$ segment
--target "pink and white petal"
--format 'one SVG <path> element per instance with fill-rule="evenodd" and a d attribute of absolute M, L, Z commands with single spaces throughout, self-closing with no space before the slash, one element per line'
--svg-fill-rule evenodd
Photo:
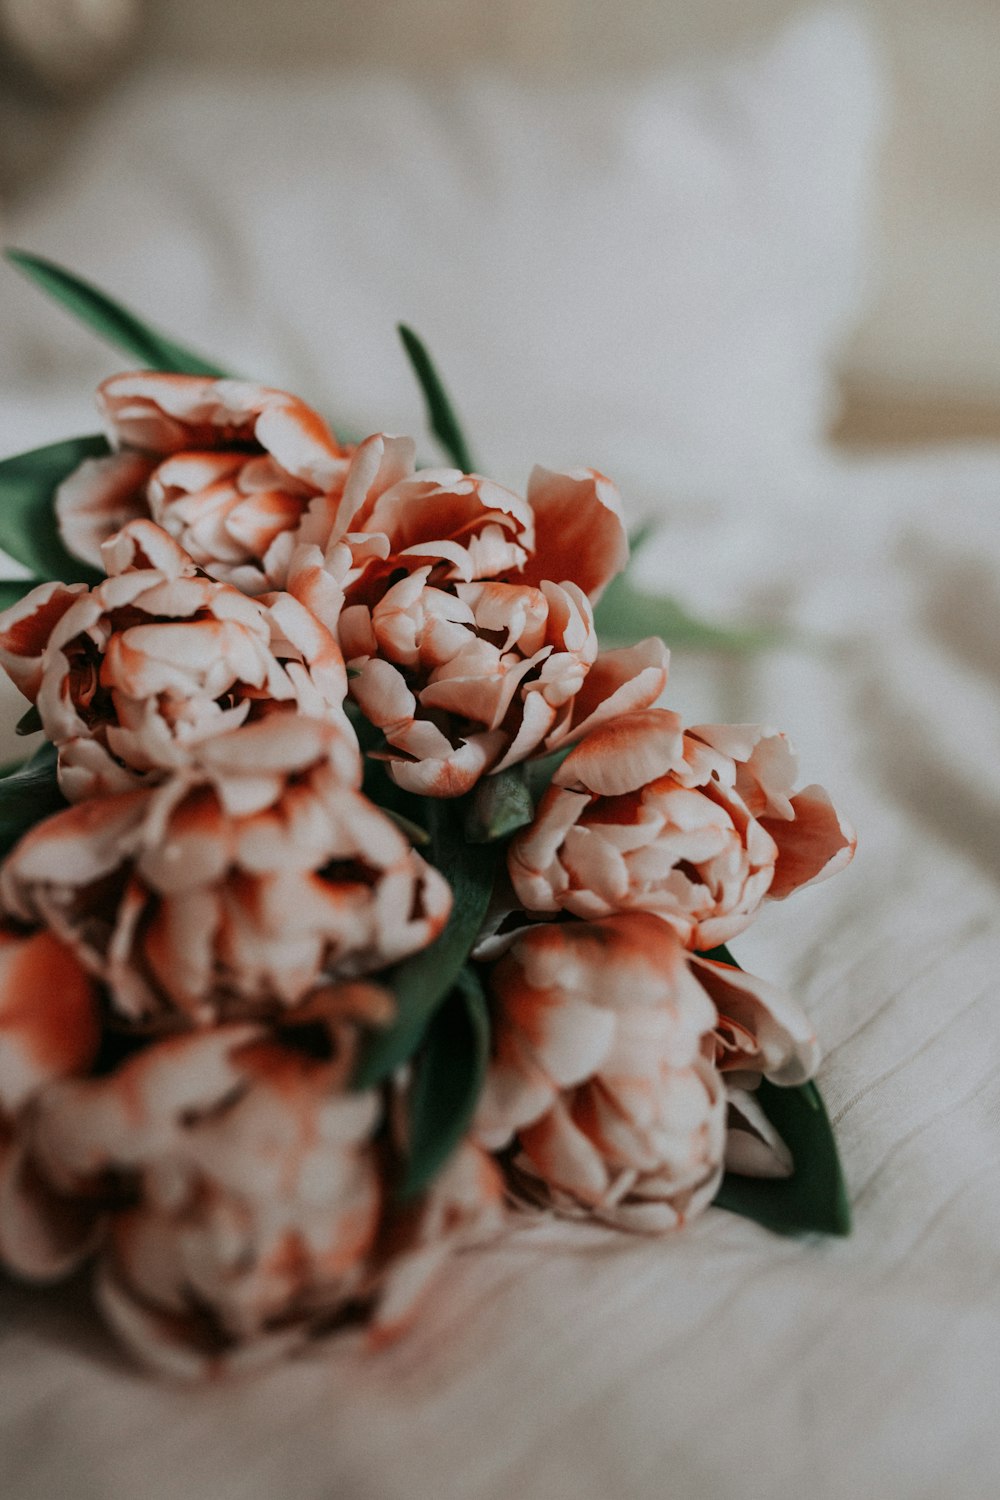
<path fill-rule="evenodd" d="M 623 715 L 637 713 L 649 708 L 664 691 L 668 674 L 669 652 L 661 639 L 653 637 L 626 648 L 602 652 L 590 668 L 582 687 L 573 704 L 572 718 L 548 739 L 545 749 L 552 750 L 590 734 L 594 729 Z"/>
<path fill-rule="evenodd" d="M 505 740 L 501 731 L 472 736 L 461 745 L 446 755 L 438 758 L 413 761 L 394 758 L 388 761 L 388 770 L 394 782 L 402 788 L 418 795 L 446 798 L 459 796 L 470 790 L 490 767 Z"/>
<path fill-rule="evenodd" d="M 413 439 L 378 433 L 372 435 L 359 445 L 351 460 L 344 483 L 342 496 L 334 518 L 332 534 L 336 540 L 353 530 L 379 531 L 378 527 L 368 523 L 368 517 L 384 493 L 408 479 L 414 472 L 416 449 Z"/>
<path fill-rule="evenodd" d="M 521 720 L 514 738 L 507 747 L 502 757 L 491 769 L 495 772 L 499 772 L 526 759 L 539 749 L 557 713 L 540 692 L 526 692 L 523 696 Z"/>
<path fill-rule="evenodd" d="M 407 685 L 403 674 L 388 662 L 373 656 L 358 667 L 358 674 L 350 683 L 351 694 L 365 716 L 372 724 L 390 733 L 412 721 L 417 710 L 417 701 Z"/>
<path fill-rule="evenodd" d="M 794 1163 L 790 1150 L 762 1109 L 752 1091 L 731 1088 L 727 1091 L 728 1111 L 724 1169 L 739 1175 L 771 1179 L 787 1179 L 794 1172 Z"/>
<path fill-rule="evenodd" d="M 17 688 L 32 702 L 37 698 L 42 679 L 42 660 L 57 625 L 82 595 L 88 594 L 87 584 L 66 585 L 58 582 L 47 582 L 37 586 L 0 615 L 0 665 Z"/>
<path fill-rule="evenodd" d="M 164 455 L 187 448 L 211 447 L 211 430 L 222 425 L 215 420 L 221 405 L 219 388 L 232 382 L 220 382 L 209 377 L 143 371 L 118 374 L 103 382 L 97 392 L 98 409 L 117 443 L 150 453 Z M 242 426 L 230 421 L 229 440 L 252 437 L 252 427 L 245 417 Z"/>
<path fill-rule="evenodd" d="M 858 838 L 852 826 L 833 804 L 828 794 L 820 785 L 810 785 L 791 798 L 794 820 L 763 818 L 761 823 L 774 839 L 778 849 L 774 878 L 767 895 L 772 899 L 783 899 L 795 890 L 827 878 L 847 866 L 853 858 Z"/>
<path fill-rule="evenodd" d="M 45 930 L 23 938 L 4 931 L 0 937 L 0 1121 L 4 1114 L 14 1115 L 46 1084 L 56 1078 L 86 1072 L 96 1055 L 101 1041 L 96 989 L 72 953 Z"/>
<path fill-rule="evenodd" d="M 301 1345 L 308 1333 L 300 1322 L 277 1333 L 230 1347 L 206 1326 L 206 1319 L 193 1313 L 171 1313 L 154 1308 L 138 1297 L 106 1261 L 99 1267 L 94 1289 L 97 1301 L 108 1324 L 140 1363 L 158 1374 L 177 1381 L 190 1382 L 217 1379 L 247 1367 L 256 1368 L 253 1357 L 260 1363 L 281 1360 Z"/>
<path fill-rule="evenodd" d="M 137 846 L 151 795 L 138 790 L 113 799 L 95 799 L 51 815 L 28 832 L 9 854 L 0 872 L 0 892 L 8 911 L 29 921 L 36 914 L 31 895 L 34 886 L 86 887 L 119 867 Z"/>
<path fill-rule="evenodd" d="M 166 531 L 151 520 L 141 518 L 129 522 L 101 546 L 101 564 L 110 578 L 147 569 L 155 569 L 171 580 L 193 574 L 195 569 L 192 559 Z M 106 608 L 117 607 L 117 596 L 104 585 Z"/>
<path fill-rule="evenodd" d="M 338 633 L 344 604 L 344 593 L 342 581 L 324 565 L 323 555 L 317 546 L 299 546 L 291 551 L 284 572 L 286 590 L 302 603 L 331 632 Z M 265 560 L 269 571 L 280 577 L 281 567 L 277 565 L 273 546 Z M 352 651 L 352 655 L 373 654 L 376 648 L 373 641 L 362 651 Z"/>
<path fill-rule="evenodd" d="M 227 1024 L 205 1031 L 184 1033 L 159 1040 L 156 1045 L 135 1054 L 110 1075 L 56 1083 L 47 1089 L 35 1123 L 33 1146 L 42 1169 L 55 1186 L 69 1193 L 91 1186 L 113 1163 L 126 1168 L 143 1163 L 174 1143 L 177 1120 L 187 1111 L 209 1111 L 246 1081 L 239 1063 L 240 1049 L 260 1037 L 260 1029 L 252 1025 Z"/>
<path fill-rule="evenodd" d="M 104 542 L 130 520 L 150 514 L 146 489 L 156 461 L 138 453 L 126 451 L 86 460 L 57 487 L 54 504 L 59 533 L 68 550 L 75 556 L 97 568 L 103 567 L 101 547 Z"/>
<path fill-rule="evenodd" d="M 589 1138 L 573 1121 L 565 1103 L 558 1099 L 550 1111 L 538 1121 L 519 1131 L 519 1143 L 534 1169 L 548 1186 L 571 1194 L 580 1202 L 597 1208 L 608 1189 L 609 1179 L 607 1166 Z"/>
<path fill-rule="evenodd" d="M 439 709 L 453 713 L 460 719 L 472 720 L 490 730 L 498 729 L 506 717 L 521 680 L 531 668 L 531 663 L 517 663 L 508 667 L 500 660 L 494 648 L 487 643 L 477 643 L 485 647 L 485 671 L 465 673 L 467 657 L 475 656 L 475 650 L 461 653 L 454 663 L 446 664 L 419 693 L 419 701 L 424 709 Z M 547 723 L 550 716 L 549 711 L 541 717 Z M 474 658 L 470 665 L 475 666 Z"/>
<path fill-rule="evenodd" d="M 270 453 L 287 473 L 322 492 L 329 490 L 339 483 L 347 468 L 347 456 L 321 417 L 304 403 L 283 393 L 268 391 L 260 405 L 260 412 L 255 424 L 254 435 L 263 448 Z"/>
<path fill-rule="evenodd" d="M 520 577 L 526 583 L 540 584 L 542 580 L 575 582 L 592 601 L 597 599 L 609 581 L 626 567 L 629 551 L 620 495 L 614 483 L 594 470 L 581 469 L 560 473 L 536 467 L 530 477 L 527 497 L 535 520 L 535 548 Z"/>
<path fill-rule="evenodd" d="M 515 1028 L 522 1035 L 524 1046 L 561 1091 L 584 1081 L 600 1070 L 607 1060 L 615 1039 L 616 1019 L 612 1010 L 579 998 L 568 1000 L 562 991 L 536 991 L 522 985 L 504 989 L 501 982 L 502 1010 L 500 1025 Z"/>
<path fill-rule="evenodd" d="M 197 496 L 206 490 L 216 487 L 224 480 L 235 480 L 247 462 L 247 454 L 241 451 L 210 451 L 186 451 L 170 456 L 156 466 L 149 484 L 150 512 L 154 520 L 161 524 L 160 512 L 163 507 L 174 505 L 184 497 Z"/>
<path fill-rule="evenodd" d="M 737 1052 L 720 1058 L 720 1068 L 768 1076 L 773 1083 L 785 1086 L 797 1086 L 813 1076 L 820 1061 L 820 1051 L 812 1022 L 793 998 L 778 987 L 732 966 L 692 954 L 689 958 L 691 969 L 712 1000 L 723 1022 L 728 1018 L 753 1039 L 756 1051 L 743 1059 Z"/>
<path fill-rule="evenodd" d="M 382 1348 L 402 1337 L 411 1327 L 432 1285 L 453 1253 L 453 1247 L 445 1240 L 439 1240 L 412 1251 L 402 1253 L 388 1269 L 382 1281 L 380 1294 L 367 1326 L 367 1339 L 373 1348 Z"/>
<path fill-rule="evenodd" d="M 558 911 L 561 897 L 568 886 L 568 876 L 557 856 L 565 837 L 589 804 L 589 797 L 551 785 L 543 795 L 531 825 L 512 840 L 507 857 L 508 872 L 517 897 L 527 911 Z"/>
<path fill-rule="evenodd" d="M 500 1151 L 507 1147 L 519 1129 L 539 1119 L 551 1107 L 557 1092 L 555 1085 L 529 1052 L 510 1045 L 502 1034 L 496 1041 L 497 1054 L 491 1061 L 473 1120 L 476 1140 L 489 1151 Z"/>
<path fill-rule="evenodd" d="M 300 656 L 313 682 L 328 706 L 338 708 L 342 705 L 347 694 L 348 683 L 344 659 L 335 636 L 315 614 L 290 593 L 264 595 L 262 602 L 268 606 L 270 618 L 279 630 L 281 639 L 272 642 L 272 650 L 280 657 L 287 655 L 280 647 L 286 642 Z"/>
<path fill-rule="evenodd" d="M 797 776 L 798 758 L 784 734 L 753 724 L 712 724 L 695 726 L 687 731 L 692 738 L 705 743 L 725 757 L 736 762 L 736 784 L 751 813 L 758 818 L 764 816 L 789 820 L 794 817 L 790 796 Z"/>
<path fill-rule="evenodd" d="M 604 796 L 619 796 L 637 790 L 669 773 L 683 757 L 683 736 L 679 716 L 666 710 L 648 709 L 620 715 L 593 728 L 571 752 L 554 774 L 553 783 L 558 786 Z"/>
<path fill-rule="evenodd" d="M 55 1282 L 70 1274 L 93 1252 L 100 1240 L 103 1226 L 101 1216 L 90 1206 L 57 1193 L 34 1164 L 27 1140 L 22 1138 L 6 1149 L 0 1149 L 0 1261 L 21 1277 L 41 1283 Z"/>
<path fill-rule="evenodd" d="M 302 503 L 299 498 L 284 491 L 271 491 L 255 494 L 232 505 L 225 513 L 224 533 L 237 542 L 242 554 L 263 559 L 275 537 L 284 532 L 292 530 L 298 521 L 302 510 Z M 235 557 L 227 560 L 235 562 L 241 559 Z"/>
<path fill-rule="evenodd" d="M 521 497 L 490 480 L 448 469 L 424 470 L 405 482 L 396 485 L 358 515 L 356 522 L 367 530 L 388 535 L 393 552 L 417 556 L 452 556 L 464 575 L 471 576 L 464 541 L 473 537 L 486 525 L 497 525 L 513 534 L 528 537 L 529 546 L 533 523 L 530 507 Z M 457 554 L 438 553 L 440 543 L 457 544 Z"/>

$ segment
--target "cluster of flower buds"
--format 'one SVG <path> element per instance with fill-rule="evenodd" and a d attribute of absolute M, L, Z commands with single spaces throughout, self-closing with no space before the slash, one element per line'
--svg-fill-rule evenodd
<path fill-rule="evenodd" d="M 92 1258 L 100 1307 L 126 1342 L 153 1367 L 185 1377 L 246 1367 L 353 1323 L 381 1341 L 405 1328 L 446 1255 L 494 1236 L 517 1203 L 652 1232 L 681 1224 L 713 1200 L 724 1169 L 769 1176 L 790 1170 L 785 1148 L 753 1100 L 756 1083 L 801 1084 L 818 1062 L 813 1030 L 795 1002 L 713 951 L 745 929 L 765 902 L 832 873 L 852 857 L 854 836 L 820 787 L 795 791 L 796 761 L 783 735 L 745 725 L 690 727 L 656 704 L 666 686 L 668 651 L 659 639 L 601 652 L 593 604 L 629 556 L 617 489 L 596 471 L 533 472 L 525 496 L 458 469 L 417 469 L 412 441 L 378 434 L 349 449 L 297 398 L 242 381 L 138 372 L 109 379 L 98 394 L 113 451 L 82 463 L 55 496 L 63 544 L 104 576 L 93 584 L 42 583 L 0 617 L 0 663 L 38 712 L 63 805 L 27 830 L 0 865 L 0 1262 L 29 1279 L 57 1279 Z M 416 1193 L 399 1193 L 411 1147 L 408 1102 L 421 1076 L 421 1027 L 398 1065 L 372 1083 L 358 1067 L 367 1046 L 400 1020 L 400 972 L 452 929 L 454 871 L 420 840 L 420 808 L 469 805 L 488 781 L 530 761 L 543 769 L 541 799 L 505 848 L 488 918 L 469 939 L 464 968 L 485 996 L 489 1038 L 480 1093 L 436 1176 Z"/>

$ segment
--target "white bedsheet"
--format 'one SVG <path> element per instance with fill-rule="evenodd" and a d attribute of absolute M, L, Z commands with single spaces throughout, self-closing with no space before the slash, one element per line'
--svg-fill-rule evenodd
<path fill-rule="evenodd" d="M 827 1050 L 820 1080 L 838 1133 L 857 1222 L 847 1242 L 786 1241 L 717 1210 L 677 1237 L 648 1242 L 563 1226 L 525 1228 L 497 1246 L 464 1255 L 409 1340 L 374 1357 L 345 1341 L 250 1382 L 201 1391 L 163 1387 L 132 1370 L 91 1318 L 85 1283 L 57 1294 L 0 1286 L 0 1488 L 6 1500 L 332 1500 L 456 1500 L 758 1497 L 982 1500 L 1000 1485 L 997 1391 L 1000 1380 L 1000 707 L 1000 452 L 984 449 L 851 462 L 820 459 L 779 485 L 676 511 L 643 567 L 706 609 L 770 610 L 839 644 L 777 652 L 752 667 L 679 657 L 671 696 L 693 713 L 762 718 L 787 728 L 800 745 L 807 777 L 825 781 L 859 825 L 860 851 L 850 872 L 771 911 L 734 947 L 746 965 L 791 985 L 813 1013 Z"/>

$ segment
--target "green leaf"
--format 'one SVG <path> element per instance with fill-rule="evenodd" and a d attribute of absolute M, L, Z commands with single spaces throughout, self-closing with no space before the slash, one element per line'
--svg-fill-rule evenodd
<path fill-rule="evenodd" d="M 459 422 L 442 381 L 424 344 L 415 332 L 403 323 L 396 326 L 406 352 L 425 397 L 429 427 L 457 468 L 466 473 L 475 472 L 476 466 Z"/>
<path fill-rule="evenodd" d="M 725 945 L 720 945 L 712 949 L 699 951 L 698 956 L 705 959 L 726 964 L 737 968 L 741 967 Z"/>
<path fill-rule="evenodd" d="M 5 857 L 23 835 L 38 822 L 67 806 L 58 786 L 56 776 L 56 749 L 50 744 L 45 744 L 21 767 L 0 778 L 0 858 Z"/>
<path fill-rule="evenodd" d="M 440 936 L 428 948 L 401 963 L 384 978 L 397 1000 L 398 1014 L 392 1025 L 372 1036 L 365 1047 L 353 1082 L 358 1089 L 380 1083 L 416 1051 L 437 1008 L 456 982 L 483 924 L 492 890 L 498 855 L 498 845 L 469 845 L 463 835 L 464 799 L 428 801 L 431 844 L 429 858 L 444 874 L 452 887 L 453 903 L 450 919 Z"/>
<path fill-rule="evenodd" d="M 54 492 L 58 485 L 86 459 L 107 455 L 110 449 L 103 436 L 91 435 L 66 440 L 14 456 L 0 462 L 0 547 L 37 575 L 35 580 L 56 579 L 65 582 L 99 582 L 103 576 L 99 571 L 75 558 L 65 547 L 59 535 L 53 504 Z M 10 588 L 22 588 L 22 581 L 13 581 Z M 23 592 L 35 584 L 24 583 Z"/>
<path fill-rule="evenodd" d="M 517 767 L 482 779 L 472 794 L 465 821 L 465 836 L 470 843 L 482 844 L 501 840 L 533 821 L 534 803 L 521 767 Z"/>
<path fill-rule="evenodd" d="M 43 727 L 41 716 L 36 704 L 32 704 L 20 719 L 15 727 L 15 733 L 19 736 L 27 736 L 41 731 Z"/>
<path fill-rule="evenodd" d="M 626 573 L 611 581 L 595 610 L 595 624 L 599 638 L 627 643 L 651 636 L 661 636 L 671 647 L 745 654 L 767 650 L 790 642 L 790 633 L 772 627 L 740 627 L 720 626 L 694 616 L 673 598 L 644 591 L 633 584 Z"/>
<path fill-rule="evenodd" d="M 414 1079 L 408 1101 L 409 1133 L 409 1159 L 400 1192 L 404 1199 L 420 1194 L 440 1171 L 465 1135 L 484 1084 L 490 1049 L 490 1031 L 487 1005 L 479 978 L 470 968 L 460 972 L 454 991 L 432 1019 L 416 1063 Z"/>
<path fill-rule="evenodd" d="M 812 1082 L 796 1087 L 779 1087 L 763 1079 L 756 1093 L 757 1101 L 788 1147 L 793 1157 L 793 1175 L 785 1179 L 759 1179 L 727 1172 L 714 1205 L 752 1219 L 777 1233 L 790 1234 L 816 1232 L 845 1237 L 851 1230 L 851 1212 L 833 1132 L 819 1091 Z"/>
<path fill-rule="evenodd" d="M 95 286 L 46 259 L 17 249 L 7 249 L 6 258 L 40 288 L 108 343 L 126 353 L 144 369 L 223 378 L 227 372 L 170 339 Z"/>

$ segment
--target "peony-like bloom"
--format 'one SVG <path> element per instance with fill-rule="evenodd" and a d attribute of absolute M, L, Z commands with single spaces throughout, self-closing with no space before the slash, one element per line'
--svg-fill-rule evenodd
<path fill-rule="evenodd" d="M 454 469 L 414 470 L 415 446 L 412 439 L 373 434 L 354 451 L 341 489 L 316 498 L 296 529 L 282 534 L 269 555 L 270 576 L 285 587 L 288 574 L 319 564 L 343 583 L 350 603 L 374 604 L 399 574 L 431 566 L 434 584 L 504 579 L 537 586 L 543 582 L 570 579 L 593 601 L 627 562 L 628 547 L 617 489 L 610 480 L 590 469 L 557 474 L 537 467 L 531 476 L 526 499 L 489 479 Z"/>
<path fill-rule="evenodd" d="M 372 601 L 381 596 L 393 575 L 430 565 L 441 579 L 467 582 L 523 569 L 534 547 L 534 515 L 526 499 L 486 478 L 449 469 L 415 470 L 415 444 L 411 438 L 374 434 L 359 445 L 350 461 L 342 489 L 315 499 L 297 527 L 277 539 L 268 556 L 269 575 L 282 586 L 318 565 L 341 583 L 353 602 Z"/>
<path fill-rule="evenodd" d="M 314 498 L 342 488 L 350 458 L 315 411 L 287 393 L 243 381 L 138 371 L 113 376 L 98 388 L 97 403 L 115 450 L 109 457 L 86 460 L 58 489 L 55 505 L 61 533 L 71 553 L 100 568 L 102 544 L 130 519 L 150 516 L 179 541 L 187 553 L 212 576 L 231 582 L 245 593 L 256 594 L 268 588 L 265 558 L 274 538 L 295 527 Z"/>
<path fill-rule="evenodd" d="M 110 1075 L 58 1084 L 48 1091 L 33 1126 L 32 1146 L 37 1168 L 57 1190 L 91 1210 L 104 1232 L 97 1279 L 99 1303 L 113 1328 L 140 1359 L 162 1373 L 185 1379 L 244 1369 L 284 1355 L 347 1312 L 366 1290 L 382 1204 L 381 1168 L 373 1137 L 382 1113 L 377 1094 L 346 1089 L 353 1054 L 336 1023 L 328 1028 L 328 1046 L 297 1045 L 293 1026 L 274 1037 L 253 1026 L 230 1025 L 157 1042 L 129 1059 Z M 379 993 L 370 987 L 353 986 L 340 1009 L 363 1017 L 380 1014 Z"/>
<path fill-rule="evenodd" d="M 588 919 L 625 911 L 651 911 L 673 927 L 687 947 L 708 951 L 747 928 L 765 897 L 780 898 L 845 866 L 854 854 L 855 835 L 821 788 L 813 786 L 793 795 L 796 760 L 783 735 L 745 726 L 699 726 L 685 733 L 676 714 L 652 709 L 621 717 L 596 729 L 568 755 L 540 802 L 533 824 L 513 840 L 507 862 L 517 897 L 526 909 L 540 914 L 564 910 Z"/>
<path fill-rule="evenodd" d="M 653 915 L 635 913 L 593 922 L 547 924 L 525 930 L 491 971 L 489 983 L 494 1015 L 494 1052 L 476 1122 L 478 1137 L 491 1150 L 511 1149 L 513 1176 L 522 1190 L 566 1213 L 587 1213 L 620 1227 L 656 1232 L 680 1225 L 708 1205 L 717 1188 L 723 1163 L 726 1099 L 721 1079 L 711 1059 L 716 1010 L 691 973 L 685 951 L 670 928 Z"/>
<path fill-rule="evenodd" d="M 6 927 L 0 929 L 0 1263 L 19 1273 L 46 1280 L 55 1279 L 72 1269 L 81 1244 L 90 1244 L 90 1215 L 52 1194 L 34 1171 L 26 1146 L 32 1108 L 56 1081 L 87 1073 L 95 1060 L 101 1040 L 96 986 L 69 950 L 45 931 L 22 935 Z"/>
<path fill-rule="evenodd" d="M 0 873 L 0 896 L 19 921 L 41 921 L 75 950 L 88 969 L 107 983 L 115 1010 L 124 1021 L 146 1026 L 276 1014 L 302 1002 L 328 980 L 379 970 L 430 944 L 448 919 L 452 895 L 445 879 L 415 852 L 401 830 L 343 776 L 336 760 L 340 739 L 336 726 L 290 715 L 274 715 L 205 744 L 203 768 L 176 774 L 162 785 L 78 803 L 38 824 L 15 847 Z"/>
<path fill-rule="evenodd" d="M 667 651 L 656 639 L 598 658 L 592 611 L 586 596 L 572 584 L 543 583 L 540 588 L 499 582 L 460 584 L 450 589 L 433 588 L 426 568 L 397 582 L 371 610 L 361 606 L 345 608 L 341 628 L 341 645 L 354 673 L 350 692 L 369 721 L 384 732 L 389 773 L 402 788 L 421 795 L 450 798 L 468 791 L 480 778 L 559 747 L 619 713 L 654 700 L 665 686 Z"/>
<path fill-rule="evenodd" d="M 0 616 L 0 662 L 23 692 L 36 703 L 48 738 L 59 747 L 59 784 L 69 800 L 125 790 L 198 762 L 205 743 L 280 705 L 339 724 L 346 753 L 355 740 L 342 707 L 347 688 L 346 670 L 335 636 L 289 594 L 269 594 L 254 600 L 199 573 L 181 547 L 150 521 L 132 521 L 103 547 L 109 578 L 98 586 L 42 584 Z"/>
<path fill-rule="evenodd" d="M 404 459 L 380 436 L 359 448 L 336 516 L 317 523 L 318 505 L 301 529 L 329 539 L 292 548 L 283 582 L 325 623 L 337 629 L 344 654 L 354 673 L 350 692 L 370 722 L 383 731 L 390 775 L 405 789 L 424 796 L 459 796 L 481 777 L 560 747 L 595 725 L 653 702 L 665 686 L 667 651 L 655 640 L 599 657 L 591 603 L 628 558 L 618 494 L 611 482 L 590 470 L 558 475 L 536 468 L 525 501 L 487 480 L 446 469 L 390 481 Z"/>

